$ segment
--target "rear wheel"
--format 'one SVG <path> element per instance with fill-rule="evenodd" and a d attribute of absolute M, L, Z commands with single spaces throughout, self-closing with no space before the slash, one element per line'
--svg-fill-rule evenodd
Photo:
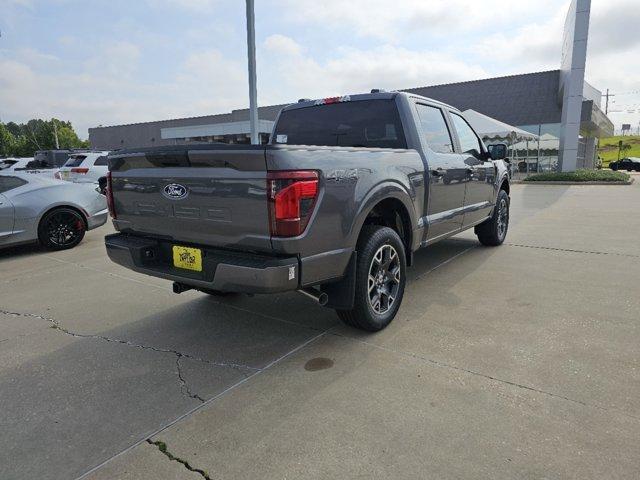
<path fill-rule="evenodd" d="M 406 257 L 403 242 L 395 231 L 388 227 L 376 226 L 365 226 L 360 235 L 357 248 L 358 254 L 356 270 L 356 280 L 354 308 L 350 310 L 338 310 L 337 313 L 342 321 L 351 326 L 368 331 L 378 331 L 386 327 L 396 315 L 402 301 L 406 280 Z"/>
<path fill-rule="evenodd" d="M 490 246 L 497 246 L 502 244 L 506 238 L 509 222 L 509 197 L 504 190 L 500 190 L 494 210 L 491 218 L 480 224 L 475 227 L 475 232 L 479 240 L 483 245 Z"/>
<path fill-rule="evenodd" d="M 38 232 L 39 243 L 46 248 L 52 250 L 60 250 L 72 248 L 79 244 L 85 234 L 86 228 L 85 219 L 78 211 L 68 208 L 57 208 L 45 214 L 39 223 Z"/>
<path fill-rule="evenodd" d="M 611 164 L 610 167 L 611 170 L 616 171 L 618 170 L 618 165 L 614 163 L 615 164 Z"/>

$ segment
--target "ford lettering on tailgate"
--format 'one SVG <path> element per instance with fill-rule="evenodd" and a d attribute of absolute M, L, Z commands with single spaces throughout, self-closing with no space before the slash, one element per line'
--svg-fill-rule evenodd
<path fill-rule="evenodd" d="M 205 220 L 220 222 L 231 222 L 231 209 L 222 207 L 200 207 L 173 205 L 161 205 L 149 201 L 145 202 L 135 202 L 135 215 L 149 215 L 163 217 L 171 217 L 184 219 Z"/>

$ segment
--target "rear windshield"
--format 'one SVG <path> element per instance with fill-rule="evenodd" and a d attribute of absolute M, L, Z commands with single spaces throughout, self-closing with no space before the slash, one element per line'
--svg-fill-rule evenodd
<path fill-rule="evenodd" d="M 406 142 L 395 101 L 391 100 L 370 100 L 346 102 L 287 110 L 281 113 L 276 127 L 274 143 L 301 145 L 392 148 L 397 149 L 407 149 Z"/>
<path fill-rule="evenodd" d="M 79 167 L 86 157 L 86 155 L 72 155 L 74 156 L 70 156 L 66 163 L 63 165 L 66 167 Z"/>

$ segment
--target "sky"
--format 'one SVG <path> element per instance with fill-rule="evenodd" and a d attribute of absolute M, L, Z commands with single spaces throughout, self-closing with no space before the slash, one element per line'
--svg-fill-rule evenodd
<path fill-rule="evenodd" d="M 58 118 L 71 121 L 82 138 L 87 138 L 89 127 L 223 113 L 248 106 L 245 1 L 239 0 L 0 0 L 0 121 L 23 122 L 31 118 Z M 372 88 L 401 89 L 559 68 L 563 25 L 569 2 L 565 0 L 303 0 L 255 0 L 258 91 L 258 105 L 286 103 L 302 98 L 316 98 L 368 91 Z M 592 0 L 586 79 L 597 88 L 618 94 L 610 100 L 611 118 L 618 130 L 622 123 L 631 123 L 635 132 L 640 122 L 640 43 L 640 2 L 636 0 Z"/>

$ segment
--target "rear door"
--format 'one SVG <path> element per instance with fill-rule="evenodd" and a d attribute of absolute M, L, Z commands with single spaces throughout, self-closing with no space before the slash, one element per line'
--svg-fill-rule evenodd
<path fill-rule="evenodd" d="M 466 176 L 466 167 L 460 155 L 455 153 L 453 138 L 443 110 L 439 107 L 420 102 L 416 102 L 415 106 L 419 121 L 418 125 L 428 161 L 428 189 L 426 225 L 427 224 L 426 239 L 431 240 L 459 230 L 462 226 Z"/>
<path fill-rule="evenodd" d="M 465 167 L 465 173 L 467 177 L 464 207 L 465 212 L 463 222 L 464 226 L 472 225 L 487 217 L 490 213 L 492 208 L 495 194 L 495 168 L 493 162 L 483 160 L 482 156 L 484 149 L 483 144 L 475 132 L 460 114 L 453 112 L 449 112 L 458 138 L 462 161 Z"/>
<path fill-rule="evenodd" d="M 96 158 L 90 161 L 91 165 L 88 165 L 89 170 L 87 174 L 87 179 L 92 182 L 97 182 L 99 178 L 105 176 L 108 170 L 108 155 L 101 155 Z"/>
<path fill-rule="evenodd" d="M 109 157 L 117 228 L 125 232 L 131 232 L 158 237 L 181 243 L 221 247 L 266 250 L 271 249 L 266 180 L 265 148 L 261 146 L 241 145 L 229 145 L 166 148 L 123 152 Z"/>

